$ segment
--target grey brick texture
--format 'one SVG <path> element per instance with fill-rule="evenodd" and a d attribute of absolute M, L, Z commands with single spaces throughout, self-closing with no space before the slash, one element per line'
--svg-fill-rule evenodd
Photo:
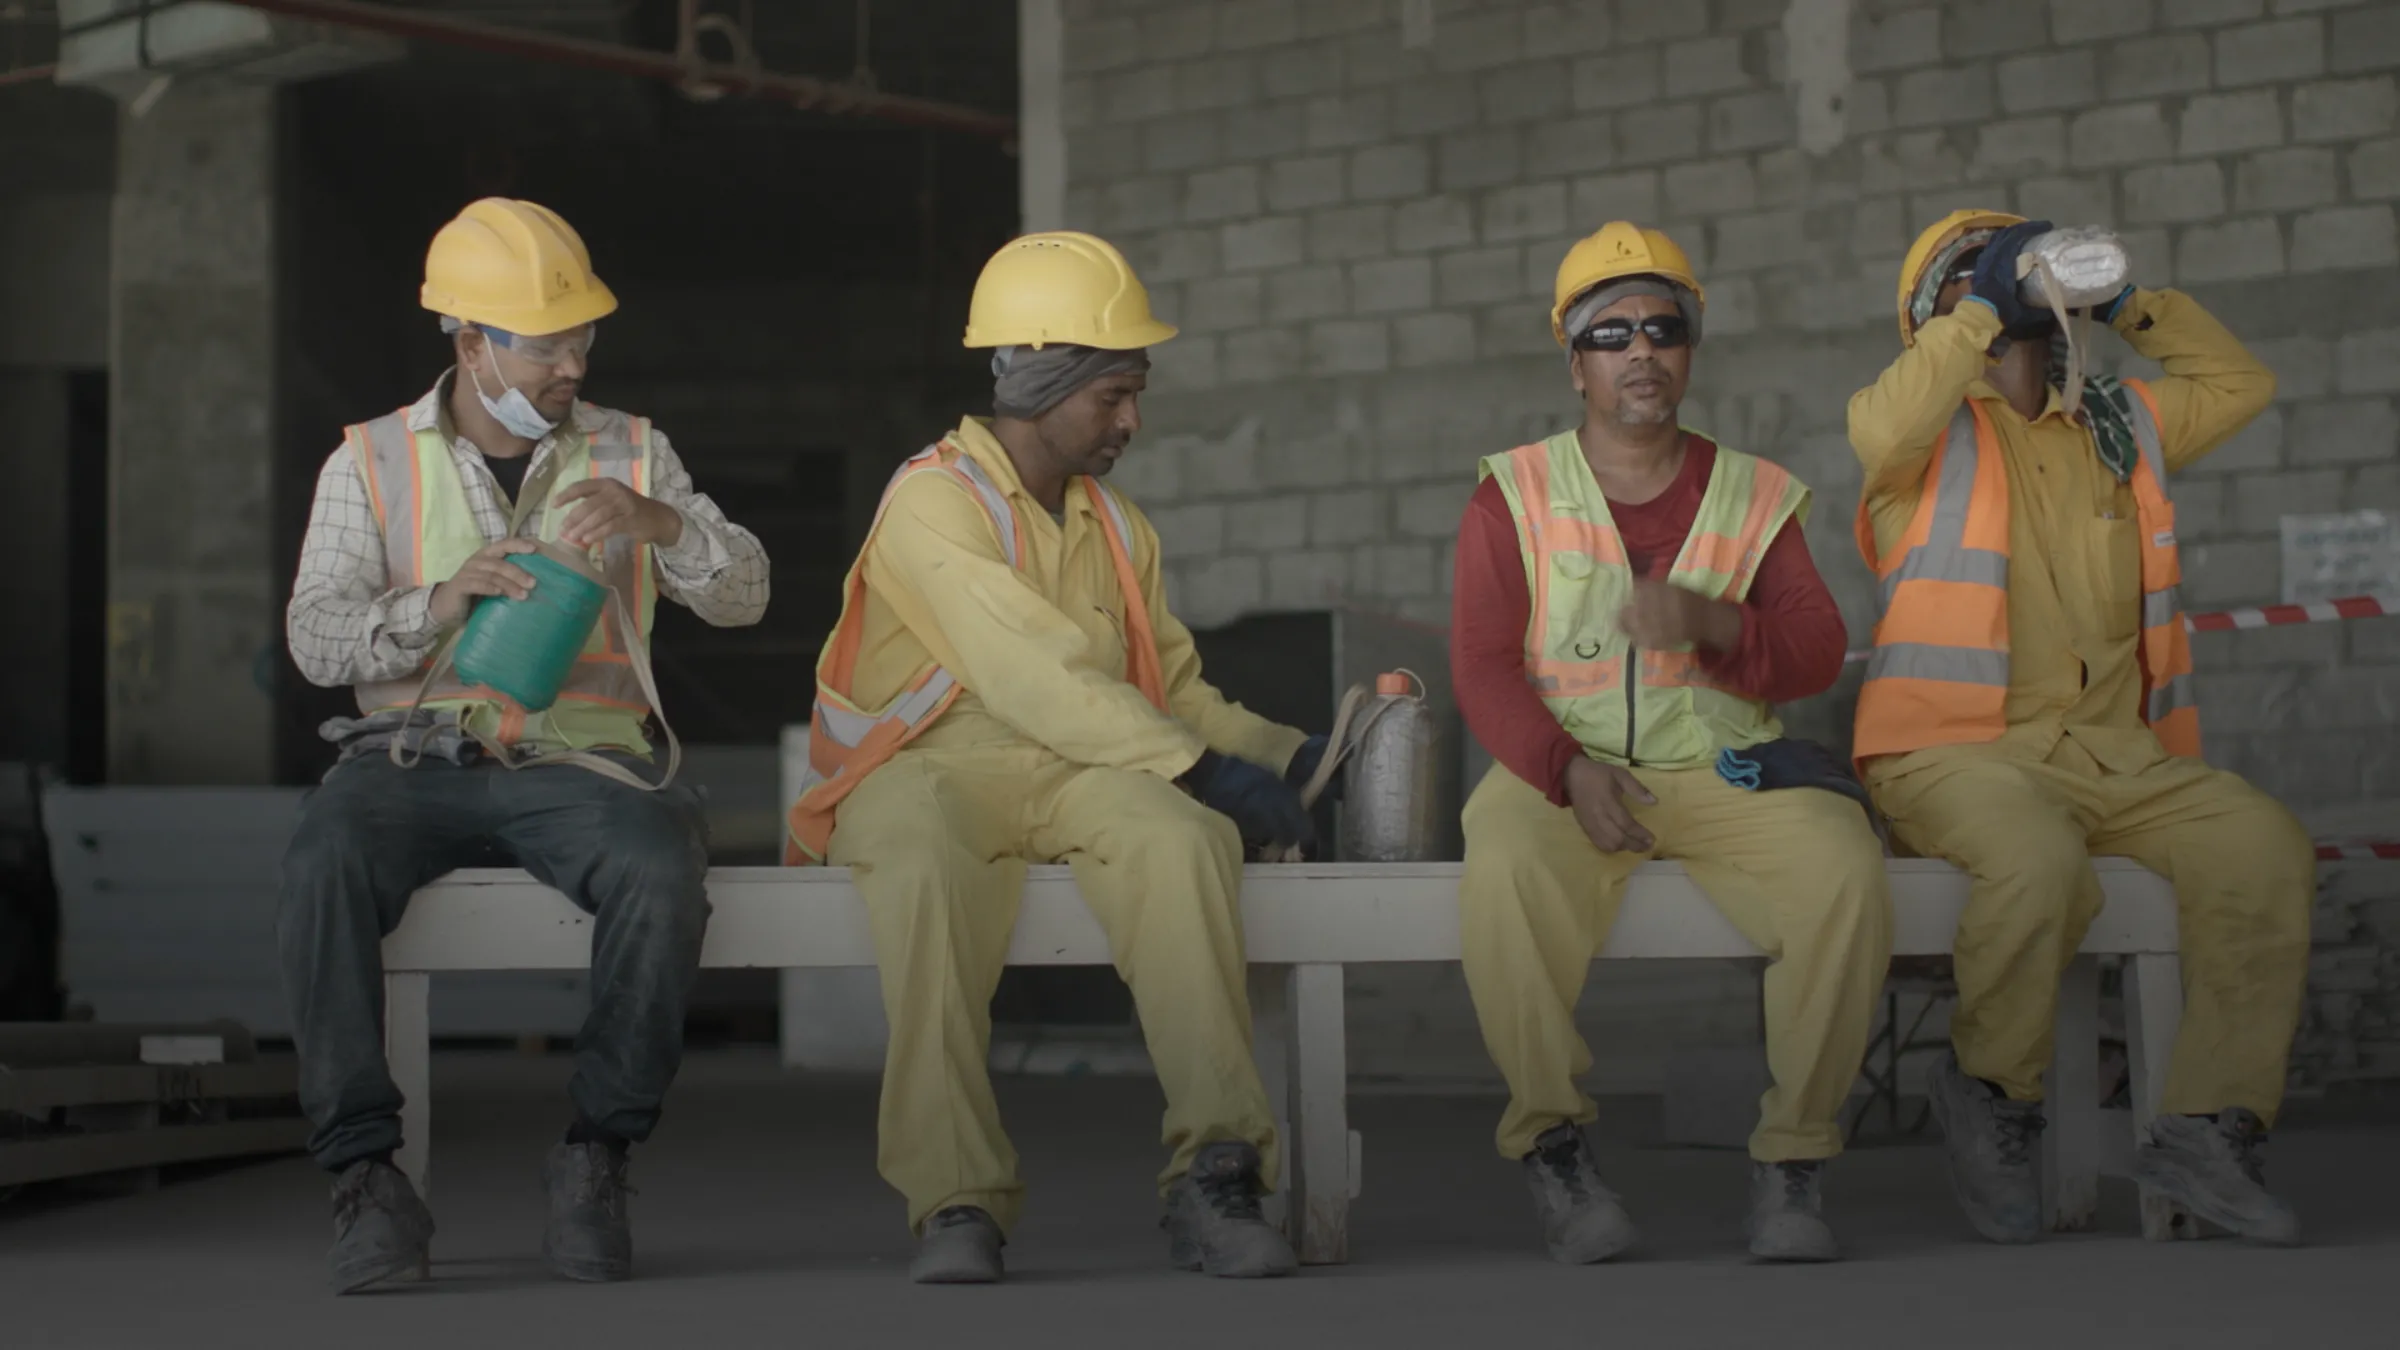
<path fill-rule="evenodd" d="M 2121 230 L 2141 284 L 2193 294 L 2278 372 L 2277 403 L 2176 479 L 2190 603 L 2204 607 L 2279 599 L 2282 517 L 2400 501 L 2400 0 L 1858 0 L 1851 7 L 1837 140 L 1804 145 L 1781 0 L 1436 0 L 1432 44 L 1405 49 L 1393 0 L 1078 0 L 1066 8 L 1067 222 L 1121 244 L 1182 338 L 1156 352 L 1144 434 L 1122 479 L 1160 524 L 1175 601 L 1195 624 L 1340 603 L 1446 623 L 1450 545 L 1480 457 L 1573 423 L 1579 410 L 1549 324 L 1557 264 L 1573 241 L 1615 217 L 1666 230 L 1692 257 L 1708 290 L 1707 332 L 1683 418 L 1801 473 L 1820 493 L 1812 550 L 1863 641 L 1873 592 L 1844 527 L 1859 480 L 1845 437 L 1846 400 L 1894 358 L 1893 275 L 1920 228 L 1965 205 Z M 2200 644 L 2213 754 L 2306 801 L 2345 802 L 2400 779 L 2400 728 L 2302 726 L 2292 711 L 2298 688 L 2400 692 L 2400 637 L 2351 629 L 2278 629 Z M 2341 742 L 2329 773 L 2286 773 L 2276 746 L 2303 734 Z M 1858 678 L 1788 714 L 1839 737 Z M 2157 370 L 2103 334 L 2103 368 L 2156 377 Z"/>

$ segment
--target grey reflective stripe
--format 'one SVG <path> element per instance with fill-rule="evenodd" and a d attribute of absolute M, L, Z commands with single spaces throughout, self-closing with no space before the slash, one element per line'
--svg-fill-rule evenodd
<path fill-rule="evenodd" d="M 2003 587 L 2007 584 L 2007 558 L 1987 550 L 1967 550 L 1964 541 L 1979 460 L 1976 426 L 1971 403 L 1963 403 L 1945 431 L 1942 468 L 1934 487 L 1933 511 L 1926 540 L 1905 553 L 1892 573 L 1881 580 L 1878 596 L 1878 618 L 1887 609 L 1903 581 L 1922 579 L 1985 583 Z"/>
<path fill-rule="evenodd" d="M 856 748 L 881 720 L 871 715 L 853 712 L 819 701 L 815 709 L 820 727 L 831 740 L 847 748 Z"/>
<path fill-rule="evenodd" d="M 2173 622 L 2180 611 L 2180 606 L 2177 588 L 2169 587 L 2160 591 L 2145 593 L 2142 600 L 2142 624 L 2144 628 L 2157 628 Z"/>
<path fill-rule="evenodd" d="M 2155 724 L 2178 710 L 2196 707 L 2196 697 L 2193 678 L 2189 673 L 2173 677 L 2164 684 L 2153 688 L 2148 695 L 2146 721 Z"/>
<path fill-rule="evenodd" d="M 1926 546 L 1938 549 L 1962 549 L 1979 461 L 1979 447 L 1972 404 L 1963 404 L 1946 429 L 1943 471 L 1935 488 L 1935 507 Z"/>
<path fill-rule="evenodd" d="M 2163 446 L 2160 429 L 2151 415 L 2147 401 L 2135 390 L 2128 388 L 2123 392 L 2130 411 L 2130 420 L 2142 462 L 2148 467 L 2162 494 L 2166 493 L 2168 478 L 2163 456 Z"/>
<path fill-rule="evenodd" d="M 376 505 L 382 514 L 378 521 L 384 536 L 388 581 L 394 588 L 415 581 L 418 572 L 417 553 L 419 542 L 410 527 L 392 528 L 392 521 L 413 522 L 415 515 L 413 489 L 415 466 L 414 434 L 407 425 L 406 412 L 395 412 L 364 424 L 365 453 L 372 455 L 373 465 L 361 464 L 362 473 L 371 471 Z"/>
<path fill-rule="evenodd" d="M 625 413 L 604 409 L 600 424 L 587 434 L 590 457 L 597 462 L 612 465 L 621 461 L 630 462 L 640 451 L 633 434 L 633 419 Z"/>
<path fill-rule="evenodd" d="M 1989 550 L 1961 548 L 1947 551 L 1919 548 L 1905 555 L 1899 567 L 1881 581 L 1880 605 L 1887 609 L 1902 582 L 1924 580 L 1981 584 L 2005 588 L 2008 582 L 2009 560 L 2007 555 Z"/>
<path fill-rule="evenodd" d="M 901 697 L 880 715 L 857 713 L 820 700 L 815 703 L 816 723 L 829 740 L 847 749 L 856 749 L 876 727 L 888 721 L 896 721 L 913 728 L 938 708 L 956 685 L 955 677 L 938 666 L 924 684 Z"/>
<path fill-rule="evenodd" d="M 1015 513 L 1005 494 L 972 457 L 962 453 L 956 461 L 957 466 L 982 498 L 994 521 L 1006 559 L 1013 568 L 1019 564 Z"/>
<path fill-rule="evenodd" d="M 1095 498 L 1107 515 L 1114 527 L 1118 539 L 1123 541 L 1125 548 L 1130 552 L 1133 540 L 1128 515 L 1122 503 L 1114 492 L 1096 480 L 1087 478 L 1084 482 L 1088 492 Z"/>
<path fill-rule="evenodd" d="M 1922 679 L 2005 688 L 2009 681 L 2009 660 L 2007 652 L 1903 642 L 1877 646 L 1869 662 L 1868 681 L 1886 678 Z"/>

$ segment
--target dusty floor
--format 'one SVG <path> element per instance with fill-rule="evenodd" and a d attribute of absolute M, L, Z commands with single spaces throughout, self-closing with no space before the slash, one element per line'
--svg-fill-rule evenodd
<path fill-rule="evenodd" d="M 107 1200 L 37 1194 L 0 1208 L 0 1346 L 30 1350 L 250 1347 L 584 1348 L 942 1346 L 1472 1346 L 1480 1342 L 1656 1346 L 2178 1346 L 2393 1346 L 2400 1239 L 2400 1112 L 2370 1109 L 2295 1127 L 2277 1138 L 2274 1175 L 2301 1206 L 2312 1244 L 2301 1251 L 2258 1251 L 2223 1242 L 2151 1247 L 2134 1235 L 2129 1189 L 2109 1182 L 2101 1233 L 2006 1251 L 1974 1243 L 1954 1212 L 1934 1148 L 1896 1145 L 1854 1151 L 1832 1175 L 1828 1207 L 1854 1259 L 1833 1268 L 1751 1267 L 1738 1245 L 1745 1167 L 1733 1154 L 1641 1148 L 1642 1119 L 1613 1119 L 1608 1171 L 1646 1230 L 1640 1258 L 1615 1267 L 1563 1270 L 1542 1259 L 1517 1172 L 1489 1152 L 1495 1102 L 1367 1095 L 1353 1109 L 1368 1143 L 1351 1265 L 1254 1286 L 1165 1272 L 1147 1180 L 1155 1166 L 1156 1089 L 1129 1080 L 1003 1080 L 1002 1091 L 1032 1188 L 1030 1214 L 1009 1250 L 1015 1282 L 1000 1288 L 919 1289 L 904 1282 L 900 1204 L 872 1174 L 872 1086 L 782 1077 L 763 1055 L 695 1056 L 659 1138 L 636 1155 L 637 1281 L 612 1288 L 560 1285 L 539 1266 L 537 1158 L 562 1120 L 565 1060 L 466 1055 L 438 1061 L 435 1284 L 339 1301 L 320 1291 L 326 1186 L 304 1161 L 288 1159 L 177 1177 L 157 1192 Z"/>

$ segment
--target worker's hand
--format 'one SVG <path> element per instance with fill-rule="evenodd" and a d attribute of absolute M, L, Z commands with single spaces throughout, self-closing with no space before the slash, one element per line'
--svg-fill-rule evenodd
<path fill-rule="evenodd" d="M 1991 306 L 2002 321 L 2004 335 L 2015 339 L 2041 336 L 2056 324 L 2050 312 L 2025 305 L 2020 296 L 2019 258 L 2026 246 L 2055 227 L 2047 220 L 2032 220 L 2004 227 L 1995 233 L 1978 256 L 1970 284 L 1971 294 Z"/>
<path fill-rule="evenodd" d="M 589 548 L 621 534 L 640 544 L 672 549 L 680 540 L 684 520 L 673 508 L 638 493 L 612 478 L 593 478 L 577 482 L 555 495 L 557 504 L 583 503 L 568 515 L 561 528 L 560 541 L 577 548 Z"/>
<path fill-rule="evenodd" d="M 1578 824 L 1602 852 L 1646 852 L 1655 845 L 1655 837 L 1636 820 L 1624 799 L 1630 798 L 1643 804 L 1655 804 L 1656 799 L 1628 769 L 1596 761 L 1580 755 L 1569 763 L 1566 778 L 1567 795 Z"/>
<path fill-rule="evenodd" d="M 1317 772 L 1330 748 L 1330 739 L 1322 734 L 1310 737 L 1294 755 L 1284 773 L 1284 782 L 1297 793 L 1302 791 Z M 1343 774 L 1337 771 L 1326 783 L 1321 800 L 1340 801 L 1343 789 Z"/>
<path fill-rule="evenodd" d="M 1296 845 L 1306 848 L 1316 843 L 1313 825 L 1296 792 L 1272 771 L 1240 759 L 1207 751 L 1181 779 L 1205 805 L 1235 821 L 1246 844 L 1278 849 Z"/>
<path fill-rule="evenodd" d="M 531 574 L 507 560 L 510 555 L 534 552 L 539 546 L 530 539 L 512 537 L 493 542 L 471 556 L 450 579 L 436 585 L 429 603 L 430 616 L 444 628 L 462 622 L 476 597 L 505 596 L 522 601 L 534 590 L 535 580 Z"/>
<path fill-rule="evenodd" d="M 1740 642 L 1743 620 L 1739 605 L 1714 600 L 1662 581 L 1636 580 L 1619 617 L 1619 628 L 1636 645 L 1655 650 L 1678 650 L 1690 644 L 1719 654 L 1731 652 Z"/>

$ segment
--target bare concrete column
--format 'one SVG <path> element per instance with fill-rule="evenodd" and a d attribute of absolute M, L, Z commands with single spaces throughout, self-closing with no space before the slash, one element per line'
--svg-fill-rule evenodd
<path fill-rule="evenodd" d="M 275 92 L 271 87 L 180 81 L 143 115 L 121 112 L 111 248 L 111 458 L 108 763 L 112 781 L 133 783 L 263 783 L 272 779 L 271 676 L 284 579 L 273 575 L 270 526 Z"/>

